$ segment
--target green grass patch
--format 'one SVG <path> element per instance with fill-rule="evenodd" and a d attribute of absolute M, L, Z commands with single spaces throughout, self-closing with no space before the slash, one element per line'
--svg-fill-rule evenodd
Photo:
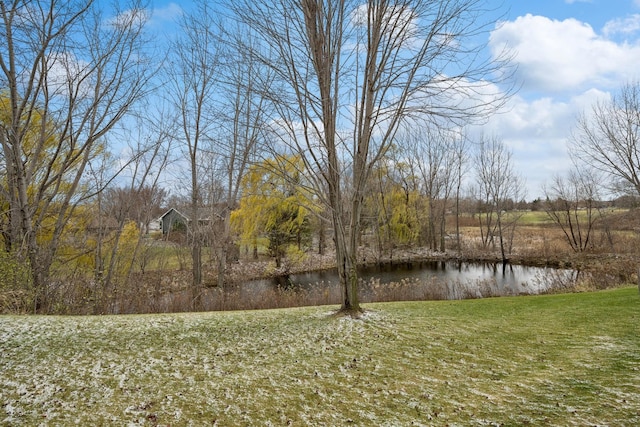
<path fill-rule="evenodd" d="M 0 317 L 0 425 L 300 425 L 462 425 L 466 426 L 575 425 L 640 425 L 640 300 L 637 287 L 592 293 L 455 301 L 370 304 L 363 319 L 338 318 L 331 315 L 332 306 L 267 311 L 89 317 Z"/>
<path fill-rule="evenodd" d="M 524 212 L 516 212 L 520 216 L 517 222 L 521 225 L 528 225 L 532 226 L 539 225 L 551 224 L 553 222 L 549 216 L 545 211 L 528 211 Z"/>

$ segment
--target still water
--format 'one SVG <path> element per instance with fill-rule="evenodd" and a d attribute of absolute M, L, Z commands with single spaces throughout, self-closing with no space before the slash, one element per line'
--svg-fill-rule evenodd
<path fill-rule="evenodd" d="M 367 293 L 368 288 L 373 286 L 377 288 L 396 287 L 404 283 L 404 287 L 436 287 L 441 291 L 446 290 L 446 295 L 440 295 L 446 299 L 457 299 L 467 297 L 494 296 L 535 294 L 546 291 L 553 283 L 572 279 L 574 273 L 567 270 L 496 263 L 465 262 L 453 261 L 421 261 L 367 266 L 359 269 L 361 281 L 361 290 Z M 331 288 L 339 286 L 336 270 L 320 271 L 282 276 L 276 278 L 252 281 L 243 285 L 248 291 L 253 292 L 270 288 L 298 289 L 307 290 L 320 286 Z"/>
<path fill-rule="evenodd" d="M 359 298 L 362 303 L 392 301 L 462 299 L 517 295 L 528 295 L 541 293 L 552 287 L 557 288 L 570 285 L 577 277 L 577 273 L 572 271 L 496 263 L 480 263 L 449 261 L 424 261 L 420 262 L 397 263 L 360 268 Z M 312 305 L 341 304 L 342 292 L 335 270 L 325 270 L 229 285 L 222 288 L 207 288 L 198 295 L 199 310 L 236 310 L 273 308 Z M 194 296 L 189 290 L 163 295 L 153 301 L 152 311 L 161 312 L 183 311 L 191 306 Z"/>

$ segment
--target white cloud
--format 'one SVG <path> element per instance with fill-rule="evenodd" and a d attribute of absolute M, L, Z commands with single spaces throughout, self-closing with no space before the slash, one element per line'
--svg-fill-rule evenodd
<path fill-rule="evenodd" d="M 502 23 L 490 35 L 490 46 L 495 55 L 506 46 L 515 53 L 514 61 L 518 66 L 518 76 L 521 80 L 525 89 L 561 92 L 569 92 L 575 90 L 585 90 L 592 87 L 617 87 L 622 82 L 634 77 L 640 68 L 640 45 L 627 43 L 619 44 L 598 35 L 591 26 L 575 19 L 568 19 L 563 21 L 553 20 L 546 17 L 527 14 L 512 21 Z"/>
<path fill-rule="evenodd" d="M 391 33 L 387 37 L 401 43 L 405 47 L 409 48 L 415 44 L 418 48 L 422 45 L 417 39 L 419 36 L 419 27 L 417 23 L 418 18 L 412 9 L 399 6 L 390 5 L 383 10 L 384 14 L 382 19 L 387 27 L 391 28 Z M 369 9 L 376 7 L 365 3 L 358 6 L 351 12 L 351 25 L 366 29 L 369 24 L 369 19 L 373 12 Z M 377 12 L 372 15 L 377 16 Z"/>
<path fill-rule="evenodd" d="M 640 14 L 609 21 L 600 33 L 588 24 L 575 19 L 557 20 L 529 14 L 500 24 L 491 34 L 489 43 L 494 55 L 506 47 L 510 48 L 514 55 L 514 63 L 518 66 L 516 78 L 522 83 L 523 91 L 509 101 L 509 111 L 491 119 L 482 131 L 499 136 L 512 151 L 515 165 L 526 178 L 529 191 L 528 200 L 541 195 L 543 185 L 556 173 L 564 174 L 572 167 L 566 145 L 578 116 L 583 113 L 588 114 L 596 102 L 610 100 L 610 92 L 617 91 L 624 82 L 640 78 Z M 574 3 L 580 0 L 564 0 L 568 3 Z M 636 5 L 640 6 L 640 0 L 634 0 Z"/>
<path fill-rule="evenodd" d="M 640 14 L 634 14 L 623 18 L 616 19 L 606 23 L 603 29 L 603 34 L 608 37 L 619 34 L 627 35 L 637 33 L 640 29 Z"/>
<path fill-rule="evenodd" d="M 493 116 L 485 126 L 471 130 L 472 134 L 483 133 L 499 137 L 512 152 L 515 168 L 527 179 L 527 199 L 531 200 L 541 195 L 543 186 L 554 174 L 567 172 L 571 164 L 567 148 L 567 141 L 579 115 L 590 108 L 596 101 L 609 99 L 609 94 L 598 89 L 591 89 L 570 97 L 565 101 L 558 100 L 545 96 L 530 101 L 520 96 L 515 96 L 510 100 L 505 113 Z"/>
<path fill-rule="evenodd" d="M 564 101 L 545 96 L 529 101 L 520 96 L 514 96 L 506 107 L 506 113 L 493 116 L 488 125 L 492 130 L 499 131 L 502 136 L 508 138 L 519 138 L 523 135 L 534 138 L 560 138 L 568 136 L 568 130 L 579 114 L 599 100 L 608 99 L 608 93 L 596 89 L 592 89 L 577 94 Z"/>
<path fill-rule="evenodd" d="M 143 25 L 148 22 L 149 18 L 149 14 L 147 10 L 143 9 L 129 9 L 120 13 L 108 21 L 108 24 L 117 27 L 126 28 L 131 26 L 138 27 Z"/>
<path fill-rule="evenodd" d="M 89 75 L 89 63 L 80 59 L 72 52 L 61 52 L 50 54 L 46 59 L 47 63 L 46 82 L 50 94 L 60 95 L 66 98 L 71 95 L 70 90 L 77 93 L 73 94 L 81 98 L 90 96 L 94 82 Z"/>

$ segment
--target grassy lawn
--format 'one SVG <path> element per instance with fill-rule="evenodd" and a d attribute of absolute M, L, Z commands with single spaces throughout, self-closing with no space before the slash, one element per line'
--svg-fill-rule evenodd
<path fill-rule="evenodd" d="M 640 298 L 637 287 L 591 293 L 459 301 L 371 304 L 362 320 L 331 317 L 331 307 L 245 312 L 89 317 L 0 317 L 0 425 L 198 425 L 236 426 L 241 425 L 445 425 L 456 426 L 584 425 L 640 426 Z"/>

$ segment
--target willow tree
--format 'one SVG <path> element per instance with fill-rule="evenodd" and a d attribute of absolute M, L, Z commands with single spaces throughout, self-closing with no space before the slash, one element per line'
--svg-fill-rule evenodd
<path fill-rule="evenodd" d="M 242 193 L 238 208 L 231 213 L 232 224 L 244 244 L 253 247 L 254 258 L 257 258 L 257 247 L 258 237 L 267 237 L 269 251 L 276 261 L 276 267 L 280 268 L 289 246 L 295 243 L 300 251 L 303 242 L 310 234 L 310 217 L 318 208 L 308 205 L 309 196 L 305 195 L 305 190 L 299 170 L 300 158 L 277 157 L 252 165 L 241 181 Z M 287 174 L 282 173 L 286 170 Z"/>
<path fill-rule="evenodd" d="M 8 203 L 9 227 L 6 244 L 29 264 L 35 286 L 42 291 L 47 284 L 62 233 L 77 204 L 82 200 L 82 182 L 88 162 L 103 150 L 109 134 L 145 93 L 146 85 L 152 73 L 143 43 L 144 27 L 147 17 L 140 2 L 133 1 L 128 9 L 112 11 L 107 17 L 100 9 L 101 3 L 96 1 L 58 0 L 33 1 L 15 0 L 0 2 L 0 85 L 3 89 L 3 118 L 0 125 L 1 158 L 5 175 L 0 194 Z M 47 239 L 38 239 L 39 232 L 46 222 L 51 230 Z"/>
<path fill-rule="evenodd" d="M 420 195 L 416 177 L 411 173 L 410 164 L 399 160 L 401 153 L 395 153 L 386 156 L 374 169 L 365 200 L 365 207 L 363 213 L 362 226 L 372 228 L 377 241 L 378 262 L 382 260 L 382 256 L 386 253 L 388 259 L 393 260 L 393 249 L 397 246 L 403 246 L 416 244 L 420 235 L 421 214 L 424 210 L 423 199 Z"/>
<path fill-rule="evenodd" d="M 244 25 L 262 44 L 237 47 L 252 54 L 252 59 L 270 67 L 277 79 L 271 86 L 269 97 L 276 113 L 272 121 L 274 134 L 281 138 L 273 148 L 301 155 L 319 196 L 330 211 L 335 245 L 337 267 L 342 288 L 342 311 L 359 312 L 357 254 L 365 187 L 374 167 L 391 145 L 399 125 L 408 117 L 424 115 L 463 120 L 485 114 L 503 101 L 504 95 L 489 83 L 504 64 L 503 58 L 486 62 L 479 61 L 482 45 L 478 45 L 479 35 L 489 29 L 492 23 L 483 0 L 372 0 L 367 2 L 347 0 L 237 0 L 225 2 L 233 17 Z"/>

